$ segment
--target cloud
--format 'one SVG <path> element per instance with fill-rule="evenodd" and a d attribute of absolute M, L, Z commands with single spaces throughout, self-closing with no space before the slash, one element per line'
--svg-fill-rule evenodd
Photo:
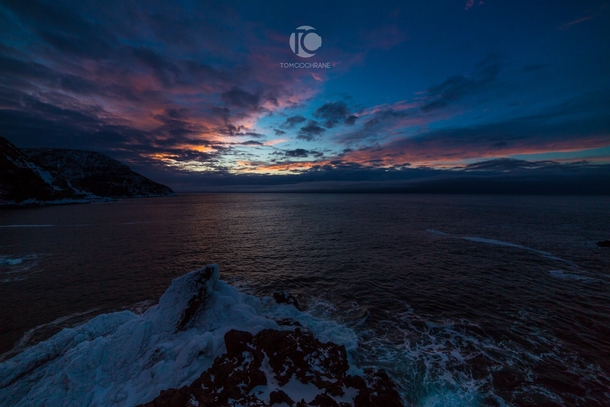
<path fill-rule="evenodd" d="M 297 138 L 302 140 L 311 141 L 321 135 L 325 130 L 323 127 L 319 126 L 317 122 L 313 120 L 309 120 L 306 126 L 300 128 L 298 133 Z"/>
<path fill-rule="evenodd" d="M 285 155 L 288 157 L 308 157 L 309 153 L 309 151 L 304 149 L 299 148 L 299 149 L 285 151 Z"/>
<path fill-rule="evenodd" d="M 286 119 L 284 123 L 283 122 L 282 127 L 288 129 L 293 128 L 297 125 L 306 121 L 306 118 L 302 116 L 294 116 Z"/>
<path fill-rule="evenodd" d="M 230 106 L 234 106 L 244 108 L 251 110 L 257 110 L 259 106 L 260 98 L 261 98 L 260 93 L 252 93 L 248 92 L 236 87 L 234 87 L 229 91 L 221 93 L 220 96 L 223 102 Z"/>
<path fill-rule="evenodd" d="M 557 162 L 549 160 L 543 161 L 530 161 L 508 158 L 498 158 L 479 162 L 466 165 L 463 169 L 465 171 L 500 171 L 505 172 L 524 169 L 556 168 L 560 166 L 565 166 L 565 164 L 561 164 Z M 586 164 L 580 161 L 577 165 Z"/>
<path fill-rule="evenodd" d="M 335 102 L 329 102 L 325 104 L 320 107 L 315 111 L 314 116 L 324 120 L 323 125 L 328 128 L 332 128 L 340 122 L 348 123 L 348 117 L 350 124 L 354 124 L 357 117 L 355 116 L 351 116 L 348 108 L 345 102 L 341 101 Z"/>
<path fill-rule="evenodd" d="M 222 171 L 198 174 L 188 177 L 181 177 L 178 183 L 171 177 L 165 182 L 176 186 L 177 191 L 254 192 L 317 192 L 428 193 L 446 193 L 545 194 L 610 194 L 610 165 L 591 165 L 584 163 L 530 162 L 519 160 L 504 159 L 478 162 L 472 165 L 471 170 L 460 168 L 437 169 L 396 167 L 390 168 L 374 168 L 355 163 L 345 163 L 340 161 L 312 162 L 308 163 L 288 161 L 277 165 L 305 168 L 303 171 L 279 176 L 271 176 L 263 174 L 246 174 L 230 175 Z"/>
<path fill-rule="evenodd" d="M 67 4 L 60 2 L 50 3 L 35 0 L 26 4 L 22 2 L 6 2 L 0 12 L 0 24 L 5 34 L 0 41 L 0 102 L 4 110 L 1 115 L 11 122 L 2 130 L 19 145 L 64 147 L 90 149 L 118 154 L 126 161 L 165 166 L 169 163 L 210 160 L 210 168 L 231 167 L 240 153 L 234 138 L 263 138 L 257 120 L 278 110 L 300 105 L 318 91 L 320 83 L 306 73 L 297 71 L 289 75 L 278 69 L 270 69 L 264 53 L 250 52 L 257 42 L 245 41 L 258 34 L 252 25 L 244 24 L 235 8 L 216 2 L 200 3 L 192 7 L 179 7 L 160 4 L 110 2 L 101 7 L 82 2 Z M 279 47 L 279 42 L 263 37 L 261 43 Z M 280 48 L 292 53 L 283 40 Z M 205 33 L 221 33 L 212 37 Z"/>
<path fill-rule="evenodd" d="M 470 76 L 460 75 L 453 76 L 444 81 L 442 84 L 431 87 L 427 90 L 421 109 L 426 112 L 447 107 L 452 103 L 456 102 L 464 98 L 487 90 L 496 83 L 498 75 L 503 70 L 499 55 L 491 54 L 476 65 L 474 74 Z"/>
<path fill-rule="evenodd" d="M 474 6 L 475 0 L 467 0 L 465 6 L 465 10 L 468 10 Z M 484 1 L 480 0 L 479 0 L 477 5 L 480 6 L 484 4 Z"/>
<path fill-rule="evenodd" d="M 355 124 L 355 123 L 358 118 L 357 116 L 351 115 L 345 118 L 345 124 L 350 126 Z"/>
<path fill-rule="evenodd" d="M 341 93 L 320 96 L 328 80 L 333 80 L 358 63 L 373 49 L 382 62 L 392 55 L 383 51 L 399 45 L 408 38 L 398 20 L 371 21 L 366 24 L 337 28 L 337 35 L 323 35 L 325 44 L 319 57 L 333 62 L 333 68 L 313 76 L 310 70 L 281 70 L 277 64 L 295 58 L 287 43 L 287 33 L 275 31 L 281 24 L 266 24 L 275 19 L 261 13 L 261 21 L 246 19 L 242 5 L 217 2 L 192 3 L 179 1 L 182 6 L 110 0 L 104 8 L 85 2 L 34 2 L 4 2 L 0 14 L 0 56 L 0 117 L 5 135 L 18 145 L 80 148 L 102 151 L 148 171 L 175 172 L 182 177 L 190 171 L 212 171 L 225 175 L 267 168 L 272 172 L 281 167 L 295 172 L 379 169 L 378 177 L 387 168 L 404 168 L 407 164 L 432 165 L 521 153 L 571 150 L 604 145 L 607 134 L 608 100 L 598 95 L 596 101 L 577 100 L 551 112 L 532 111 L 529 116 L 507 115 L 494 100 L 484 107 L 499 110 L 478 121 L 471 118 L 479 112 L 468 111 L 469 103 L 494 99 L 511 74 L 499 56 L 491 55 L 476 65 L 470 73 L 431 82 L 435 85 L 409 99 L 389 104 L 362 107 L 355 99 L 336 100 Z M 515 61 L 520 76 L 532 81 L 541 75 L 524 75 L 544 68 Z M 296 148 L 302 139 L 309 142 L 307 150 Z M 345 86 L 356 86 L 346 74 Z M 378 95 L 370 93 L 364 96 L 376 100 Z M 324 97 L 328 103 L 312 105 Z M 288 162 L 270 162 L 282 158 Z"/>
<path fill-rule="evenodd" d="M 566 30 L 572 27 L 573 25 L 581 23 L 587 21 L 591 20 L 598 16 L 599 15 L 595 15 L 593 16 L 589 16 L 577 19 L 564 24 L 559 27 L 558 26 L 558 30 Z"/>
<path fill-rule="evenodd" d="M 383 161 L 383 165 L 394 165 L 408 162 L 417 164 L 454 163 L 469 159 L 554 152 L 566 152 L 610 146 L 610 93 L 596 91 L 550 107 L 541 113 L 473 126 L 444 128 L 424 131 L 414 136 L 394 139 L 385 143 L 356 150 L 345 155 L 347 161 L 366 162 L 374 159 Z"/>

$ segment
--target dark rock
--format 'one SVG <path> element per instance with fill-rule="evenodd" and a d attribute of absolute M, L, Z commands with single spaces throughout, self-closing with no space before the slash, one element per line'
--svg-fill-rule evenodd
<path fill-rule="evenodd" d="M 316 406 L 325 407 L 372 406 L 394 407 L 402 406 L 402 402 L 394 384 L 384 371 L 367 370 L 365 377 L 346 375 L 349 368 L 345 347 L 330 343 L 321 343 L 310 331 L 300 328 L 292 330 L 281 330 L 265 329 L 254 335 L 247 332 L 232 330 L 225 334 L 225 342 L 227 353 L 217 358 L 209 369 L 204 372 L 190 386 L 162 391 L 156 399 L 142 406 L 152 407 L 167 406 L 187 407 L 192 405 L 192 399 L 200 406 L 269 406 L 284 403 L 290 406 L 303 407 Z M 314 385 L 320 392 L 311 400 L 305 400 L 301 394 L 291 394 L 287 387 L 282 389 L 284 385 L 295 380 L 308 385 Z M 268 400 L 261 399 L 257 386 L 266 386 L 270 379 L 281 388 L 270 393 Z M 345 395 L 344 389 L 356 389 L 356 395 L 352 404 L 334 399 Z"/>
<path fill-rule="evenodd" d="M 210 288 L 207 283 L 211 279 L 214 272 L 214 266 L 208 266 L 200 270 L 194 280 L 198 289 L 195 295 L 191 297 L 176 326 L 177 331 L 183 330 L 189 326 L 197 312 L 199 310 L 204 306 L 208 298 Z"/>
<path fill-rule="evenodd" d="M 295 402 L 283 391 L 281 390 L 277 390 L 270 393 L 270 405 L 272 406 L 275 404 L 279 404 L 284 403 L 290 405 L 288 406 L 293 406 Z"/>
<path fill-rule="evenodd" d="M 597 242 L 597 246 L 602 247 L 610 247 L 610 240 L 606 240 L 604 241 L 599 241 Z"/>
<path fill-rule="evenodd" d="M 281 326 L 285 326 L 302 327 L 302 324 L 297 321 L 294 320 L 289 318 L 283 318 L 285 319 L 276 320 L 277 324 Z"/>
<path fill-rule="evenodd" d="M 224 337 L 227 353 L 229 355 L 240 354 L 240 353 L 249 351 L 251 349 L 249 345 L 253 340 L 253 335 L 250 333 L 245 331 L 231 330 L 226 333 Z"/>
<path fill-rule="evenodd" d="M 298 310 L 302 310 L 297 300 L 289 293 L 285 291 L 281 292 L 277 292 L 273 293 L 273 297 L 276 302 L 276 303 L 281 304 L 283 303 L 295 306 Z"/>
<path fill-rule="evenodd" d="M 308 404 L 312 406 L 327 407 L 339 407 L 339 404 L 327 394 L 319 394 L 314 398 L 315 399 Z"/>

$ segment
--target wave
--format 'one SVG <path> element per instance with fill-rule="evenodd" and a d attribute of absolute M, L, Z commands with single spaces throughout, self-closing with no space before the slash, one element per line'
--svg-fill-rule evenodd
<path fill-rule="evenodd" d="M 549 272 L 551 276 L 561 279 L 568 280 L 576 280 L 586 282 L 601 282 L 602 280 L 577 274 L 567 273 L 562 270 L 550 270 Z"/>
<path fill-rule="evenodd" d="M 34 273 L 39 271 L 31 271 L 38 265 L 38 261 L 39 256 L 36 254 L 26 254 L 18 256 L 0 255 L 0 283 L 6 283 L 23 280 L 29 278 Z"/>
<path fill-rule="evenodd" d="M 526 246 L 512 243 L 500 240 L 486 238 L 467 236 L 458 236 L 435 230 L 429 229 L 425 230 L 438 236 L 446 236 L 450 238 L 460 239 L 468 241 L 501 246 L 516 248 L 533 252 L 537 253 L 549 259 L 566 263 L 574 267 L 579 267 L 572 262 L 561 258 L 556 256 L 551 253 L 544 251 L 539 250 Z"/>

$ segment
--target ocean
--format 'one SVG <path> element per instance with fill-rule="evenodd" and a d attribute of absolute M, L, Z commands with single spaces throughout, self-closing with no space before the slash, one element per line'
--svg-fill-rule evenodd
<path fill-rule="evenodd" d="M 384 368 L 394 379 L 406 404 L 416 406 L 610 406 L 610 249 L 597 247 L 596 241 L 610 239 L 610 197 L 357 194 L 184 194 L 178 197 L 130 199 L 117 202 L 0 211 L 0 351 L 3 362 L 63 329 L 77 326 L 97 316 L 127 309 L 139 313 L 155 304 L 174 278 L 213 262 L 220 266 L 220 278 L 242 292 L 261 298 L 285 290 L 297 298 L 307 314 L 318 321 L 329 321 L 350 334 L 349 358 L 355 366 Z"/>

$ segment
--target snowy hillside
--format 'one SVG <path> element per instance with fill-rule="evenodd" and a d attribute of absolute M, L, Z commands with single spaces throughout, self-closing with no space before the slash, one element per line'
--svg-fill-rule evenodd
<path fill-rule="evenodd" d="M 4 138 L 0 137 L 0 205 L 56 203 L 86 202 L 84 194 L 80 194 L 71 188 L 66 180 L 53 170 L 36 164 L 25 154 Z"/>
<path fill-rule="evenodd" d="M 174 194 L 171 188 L 157 183 L 133 171 L 127 166 L 101 153 L 76 150 L 39 148 L 35 149 L 19 149 L 7 140 L 0 136 L 0 205 L 25 205 L 38 204 L 81 203 L 91 199 L 110 197 L 114 198 L 125 197 L 170 196 Z"/>
<path fill-rule="evenodd" d="M 39 148 L 40 149 L 22 149 L 37 164 L 55 169 L 62 177 L 69 181 L 72 188 L 79 192 L 83 192 L 98 197 L 128 197 L 161 196 L 173 195 L 173 191 L 168 187 L 157 183 L 133 171 L 126 165 L 103 154 L 96 152 L 76 150 Z"/>

